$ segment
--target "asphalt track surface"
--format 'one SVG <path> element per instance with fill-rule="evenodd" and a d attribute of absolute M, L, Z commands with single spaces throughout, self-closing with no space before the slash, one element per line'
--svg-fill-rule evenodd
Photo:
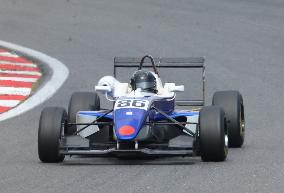
<path fill-rule="evenodd" d="M 122 0 L 110 1 L 40 0 L 0 0 L 0 39 L 22 45 L 45 53 L 65 63 L 70 71 L 69 79 L 57 93 L 47 102 L 20 116 L 0 123 L 0 192 L 77 192 L 196 192 L 257 192 L 266 193 L 283 192 L 284 166 L 283 140 L 284 136 L 284 83 L 284 2 L 280 0 L 186 0 L 142 1 Z M 63 164 L 44 164 L 39 161 L 37 155 L 37 129 L 40 112 L 46 106 L 54 105 L 66 107 L 71 93 L 80 90 L 91 90 L 96 82 L 101 76 L 112 73 L 112 60 L 114 56 L 143 56 L 146 52 L 156 56 L 206 56 L 207 72 L 207 99 L 209 104 L 214 91 L 228 89 L 239 89 L 244 96 L 246 112 L 246 137 L 244 147 L 240 149 L 230 149 L 227 161 L 222 163 L 204 163 L 198 158 L 178 158 L 151 160 L 123 160 L 100 158 L 67 158 Z"/>

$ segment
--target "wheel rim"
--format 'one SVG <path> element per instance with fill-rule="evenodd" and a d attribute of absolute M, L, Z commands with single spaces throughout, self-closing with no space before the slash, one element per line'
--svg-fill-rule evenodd
<path fill-rule="evenodd" d="M 229 154 L 228 153 L 228 145 L 229 139 L 228 138 L 228 134 L 225 134 L 224 137 L 225 146 L 224 147 L 225 155 Z"/>
<path fill-rule="evenodd" d="M 243 107 L 241 104 L 240 118 L 240 135 L 243 136 L 245 131 L 245 125 L 244 112 Z"/>
<path fill-rule="evenodd" d="M 65 134 L 65 121 L 61 123 L 62 125 L 60 136 L 59 138 L 62 139 L 62 138 Z"/>

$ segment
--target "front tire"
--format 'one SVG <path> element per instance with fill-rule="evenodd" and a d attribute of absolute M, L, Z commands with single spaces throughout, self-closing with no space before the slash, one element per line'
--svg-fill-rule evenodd
<path fill-rule="evenodd" d="M 221 107 L 224 110 L 225 114 L 227 127 L 228 129 L 229 147 L 233 147 L 237 148 L 242 146 L 244 142 L 245 132 L 245 122 L 244 109 L 243 98 L 239 91 L 217 91 L 219 92 L 215 92 L 213 96 L 212 105 Z"/>
<path fill-rule="evenodd" d="M 211 106 L 207 107 L 205 107 L 200 111 L 199 122 L 199 129 L 200 149 L 201 157 L 203 161 L 217 161 L 215 162 L 223 161 L 226 159 L 228 151 L 227 141 L 227 137 L 225 129 L 225 119 L 223 110 L 219 107 Z"/>
<path fill-rule="evenodd" d="M 63 129 L 63 123 L 65 123 L 67 118 L 67 114 L 66 112 L 63 108 L 53 107 L 46 107 L 42 112 L 40 118 L 38 134 L 38 152 L 39 158 L 42 162 L 49 163 L 63 162 L 65 156 L 59 154 L 59 145 L 61 137 L 63 133 L 62 131 Z"/>

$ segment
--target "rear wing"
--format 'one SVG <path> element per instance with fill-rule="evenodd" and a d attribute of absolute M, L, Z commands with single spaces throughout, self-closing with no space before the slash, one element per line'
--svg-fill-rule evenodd
<path fill-rule="evenodd" d="M 177 99 L 176 104 L 180 106 L 204 106 L 205 100 L 205 63 L 204 65 L 205 60 L 204 57 L 185 57 L 183 58 L 153 58 L 155 65 L 156 68 L 201 68 L 202 70 L 202 99 L 200 100 L 178 100 Z M 117 72 L 117 68 L 122 68 L 135 67 L 140 68 L 141 58 L 133 57 L 115 57 L 114 60 L 114 77 L 116 77 Z M 143 65 L 143 68 L 153 68 L 151 61 L 149 58 L 145 58 Z"/>

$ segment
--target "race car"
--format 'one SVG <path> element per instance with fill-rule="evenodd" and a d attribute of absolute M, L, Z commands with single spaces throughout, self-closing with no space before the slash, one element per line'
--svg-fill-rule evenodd
<path fill-rule="evenodd" d="M 227 159 L 228 147 L 241 147 L 244 141 L 245 127 L 244 105 L 242 95 L 237 91 L 222 91 L 214 92 L 211 106 L 205 106 L 205 71 L 204 58 L 154 58 L 149 55 L 139 58 L 114 57 L 114 76 L 103 76 L 95 87 L 95 92 L 75 92 L 71 97 L 67 113 L 65 109 L 60 107 L 48 107 L 43 110 L 40 117 L 38 135 L 38 151 L 39 159 L 43 162 L 63 162 L 65 155 L 113 156 L 118 158 L 148 156 L 152 157 L 183 156 L 201 156 L 202 161 L 223 161 Z M 184 92 L 184 85 L 177 85 L 173 83 L 167 83 L 163 84 L 158 69 L 167 68 L 172 70 L 177 68 L 184 69 L 198 68 L 202 70 L 202 91 L 203 95 L 201 100 L 177 100 L 176 96 L 178 92 Z M 130 83 L 120 82 L 116 76 L 117 68 L 131 68 L 138 68 L 130 78 Z M 104 109 L 100 107 L 100 96 L 96 93 L 101 93 L 112 104 L 110 109 Z M 183 105 L 182 109 L 175 108 Z"/>

